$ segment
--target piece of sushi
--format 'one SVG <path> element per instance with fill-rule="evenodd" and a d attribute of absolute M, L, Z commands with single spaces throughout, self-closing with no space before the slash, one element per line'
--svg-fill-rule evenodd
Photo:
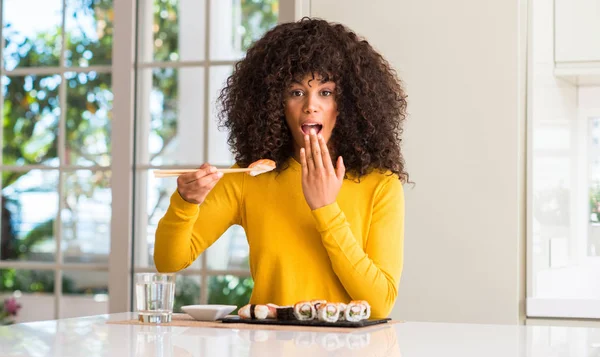
<path fill-rule="evenodd" d="M 275 161 L 268 159 L 260 159 L 248 165 L 248 168 L 252 168 L 255 169 L 251 171 L 250 170 L 249 175 L 254 176 L 260 175 L 260 174 L 274 170 L 276 168 L 276 164 Z"/>
<path fill-rule="evenodd" d="M 243 319 L 265 319 L 271 314 L 275 313 L 271 311 L 276 309 L 270 308 L 266 305 L 261 305 L 247 304 L 238 310 L 238 316 Z"/>
<path fill-rule="evenodd" d="M 371 312 L 371 308 L 369 303 L 365 300 L 359 300 L 355 301 L 352 301 L 359 304 L 362 306 L 362 311 L 361 309 L 363 319 L 369 319 Z"/>
<path fill-rule="evenodd" d="M 254 318 L 261 320 L 262 320 L 266 319 L 269 314 L 269 307 L 266 305 L 254 305 Z"/>
<path fill-rule="evenodd" d="M 239 309 L 238 312 L 238 316 L 243 319 L 251 319 L 252 317 L 251 309 L 252 305 L 251 304 L 247 304 Z"/>
<path fill-rule="evenodd" d="M 318 320 L 321 321 L 333 323 L 338 321 L 340 315 L 339 308 L 338 304 L 334 303 L 327 303 L 323 304 L 320 304 L 317 314 L 318 316 Z"/>
<path fill-rule="evenodd" d="M 314 320 L 316 316 L 316 311 L 313 304 L 307 301 L 302 301 L 294 304 L 294 315 L 298 320 L 303 321 Z"/>
<path fill-rule="evenodd" d="M 346 308 L 344 315 L 347 321 L 359 321 L 363 319 L 369 319 L 371 313 L 371 309 L 370 305 L 367 301 L 363 300 L 354 300 L 349 303 Z M 356 316 L 358 314 L 361 316 L 358 320 Z M 349 316 L 352 316 L 352 319 L 349 319 Z"/>
<path fill-rule="evenodd" d="M 297 320 L 294 314 L 294 307 L 292 306 L 281 306 L 277 308 L 276 315 L 278 320 L 282 320 L 289 321 Z"/>
<path fill-rule="evenodd" d="M 345 320 L 351 322 L 357 322 L 363 319 L 363 312 L 364 308 L 362 304 L 357 302 L 352 301 L 348 304 L 347 305 L 344 314 Z"/>

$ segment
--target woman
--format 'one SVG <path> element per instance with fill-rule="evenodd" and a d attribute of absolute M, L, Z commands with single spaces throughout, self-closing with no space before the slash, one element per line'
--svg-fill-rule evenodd
<path fill-rule="evenodd" d="M 172 195 L 169 209 L 158 224 L 154 258 L 157 269 L 163 272 L 175 272 L 187 267 L 232 225 L 237 224 L 245 228 L 250 250 L 250 271 L 255 283 L 250 303 L 290 305 L 302 300 L 323 299 L 335 302 L 366 299 L 371 305 L 371 315 L 376 318 L 387 317 L 396 301 L 403 260 L 404 202 L 402 184 L 408 180 L 400 147 L 401 125 L 405 118 L 406 97 L 394 72 L 387 61 L 366 42 L 342 25 L 306 18 L 298 22 L 278 25 L 252 46 L 244 59 L 237 63 L 220 96 L 222 124 L 229 129 L 229 142 L 238 166 L 245 167 L 259 159 L 273 159 L 277 165 L 276 170 L 253 177 L 245 174 L 219 174 L 210 164 L 204 163 L 197 172 L 182 175 L 177 179 L 178 189 Z"/>

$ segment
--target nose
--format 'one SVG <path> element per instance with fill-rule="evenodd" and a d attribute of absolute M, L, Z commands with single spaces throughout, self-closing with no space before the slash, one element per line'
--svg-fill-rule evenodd
<path fill-rule="evenodd" d="M 314 97 L 314 95 L 307 95 L 305 100 L 304 107 L 304 112 L 308 114 L 317 112 L 318 106 L 317 98 Z"/>

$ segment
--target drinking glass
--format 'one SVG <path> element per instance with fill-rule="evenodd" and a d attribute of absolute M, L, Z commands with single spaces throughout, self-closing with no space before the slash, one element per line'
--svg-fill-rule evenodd
<path fill-rule="evenodd" d="M 150 273 L 138 273 L 135 275 L 136 297 L 136 310 L 138 313 L 138 318 L 140 322 L 149 323 L 165 323 L 171 321 L 174 303 L 175 283 L 176 274 Z"/>

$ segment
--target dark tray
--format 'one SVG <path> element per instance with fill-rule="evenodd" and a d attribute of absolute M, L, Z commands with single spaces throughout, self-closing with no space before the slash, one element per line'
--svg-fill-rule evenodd
<path fill-rule="evenodd" d="M 391 318 L 379 319 L 375 319 L 363 320 L 356 322 L 342 321 L 338 321 L 334 323 L 315 320 L 306 321 L 294 320 L 258 319 L 242 319 L 238 316 L 233 316 L 220 319 L 224 323 L 241 323 L 269 325 L 284 325 L 307 326 L 337 327 L 344 327 L 351 328 L 364 327 L 379 324 L 387 323 Z"/>

